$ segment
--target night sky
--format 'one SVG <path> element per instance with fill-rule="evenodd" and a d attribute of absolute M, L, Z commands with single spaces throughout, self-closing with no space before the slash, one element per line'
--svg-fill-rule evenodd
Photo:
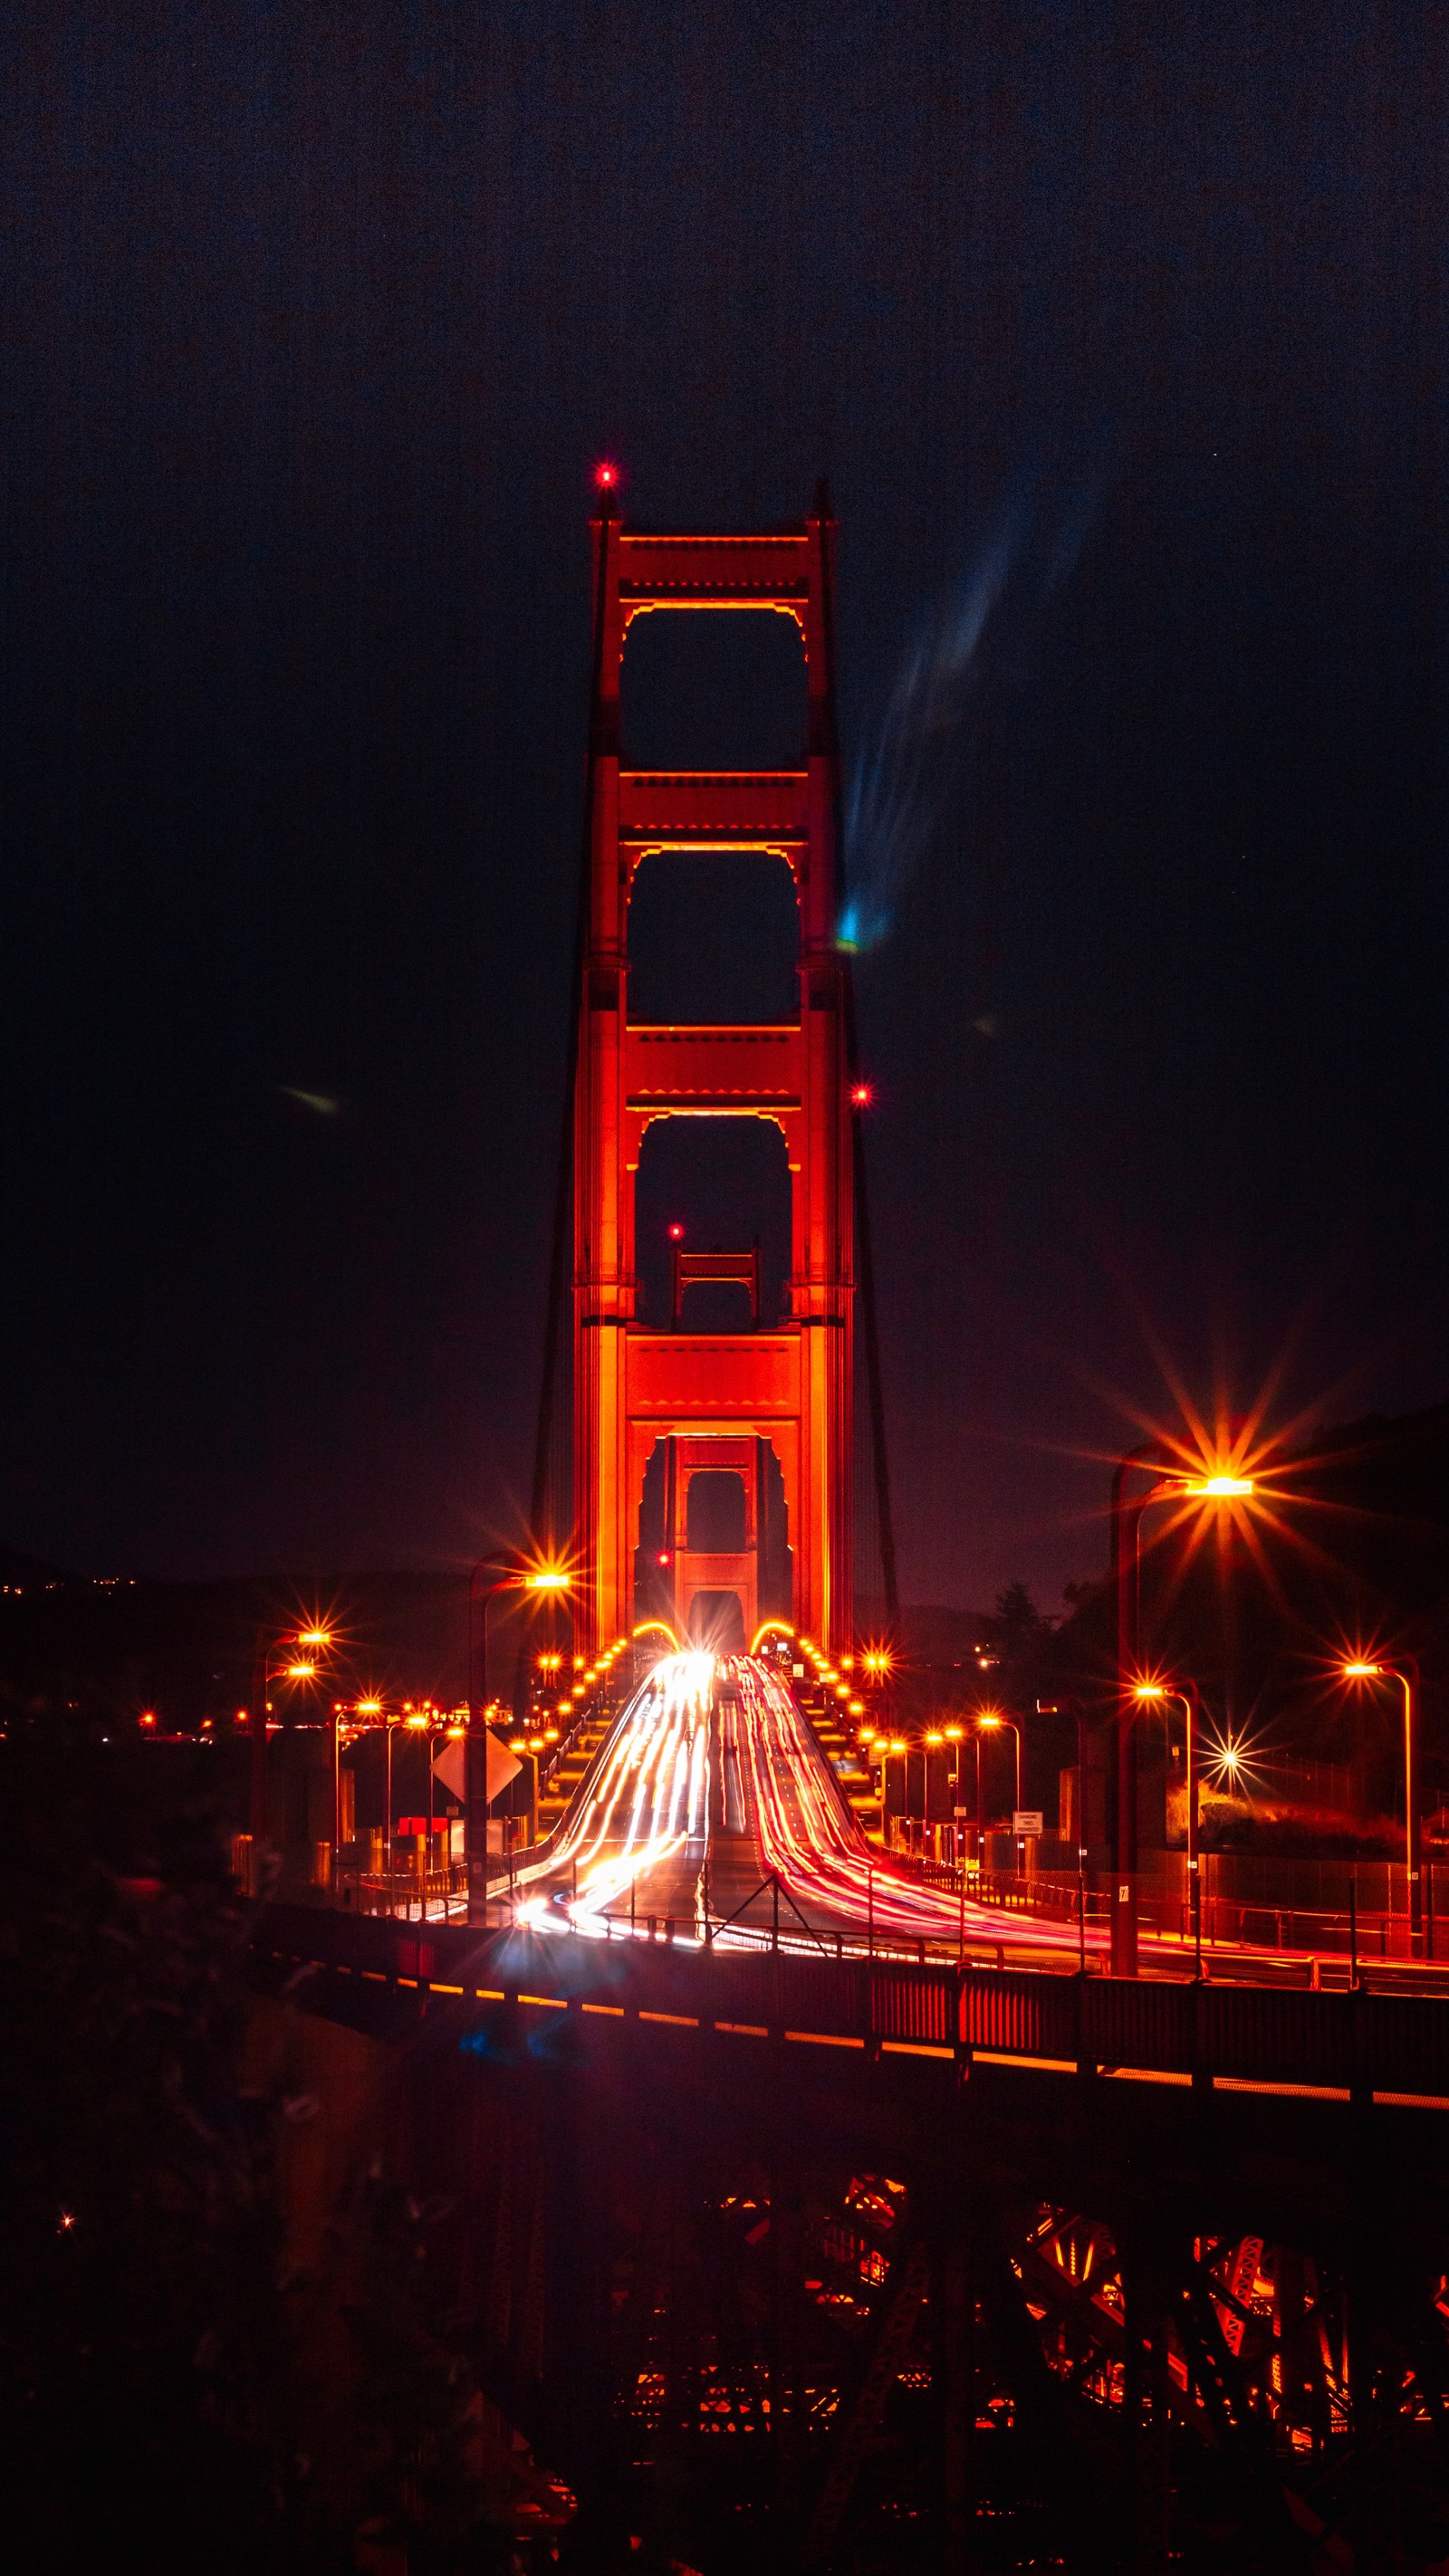
<path fill-rule="evenodd" d="M 669 527 L 798 519 L 823 471 L 839 518 L 839 653 L 846 778 L 860 780 L 852 860 L 885 1376 L 905 1599 L 980 1604 L 1019 1574 L 1047 1601 L 1104 1561 L 1105 1457 L 1175 1410 L 1163 1373 L 1242 1405 L 1281 1363 L 1271 1418 L 1409 1408 L 1449 1394 L 1446 1148 L 1445 10 L 1408 1 L 820 5 L 407 5 L 14 4 L 0 42 L 4 244 L 3 915 L 0 925 L 5 1333 L 0 1538 L 76 1569 L 178 1575 L 454 1561 L 519 1530 L 528 1487 L 565 1042 L 586 719 L 590 468 L 619 459 L 626 517 Z M 794 675 L 741 635 L 716 666 L 662 649 L 630 676 L 625 715 L 644 759 L 788 755 Z M 770 963 L 778 909 L 757 875 L 749 934 L 717 948 L 659 905 L 646 972 L 713 991 Z"/>

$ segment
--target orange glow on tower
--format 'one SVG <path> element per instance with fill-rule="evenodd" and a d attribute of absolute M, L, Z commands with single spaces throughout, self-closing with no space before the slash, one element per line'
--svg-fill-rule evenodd
<path fill-rule="evenodd" d="M 621 524 L 599 469 L 600 509 L 593 523 L 596 623 L 589 793 L 592 839 L 575 1110 L 574 1510 L 581 1630 L 594 1648 L 635 1626 L 634 1571 L 645 1470 L 657 1442 L 671 1443 L 666 1547 L 675 1627 L 685 1633 L 697 1593 L 736 1593 L 748 1638 L 758 1625 L 759 1518 L 756 1496 L 766 1446 L 781 1470 L 793 1563 L 792 1621 L 829 1648 L 847 1638 L 850 1621 L 850 1489 L 854 1226 L 844 967 L 835 936 L 839 904 L 832 616 L 834 526 L 823 506 L 795 528 L 729 536 L 637 533 Z M 731 1115 L 771 1120 L 783 1134 L 791 1177 L 791 1266 L 784 1313 L 776 1324 L 733 1333 L 656 1330 L 636 1318 L 635 1191 L 643 1136 L 655 1119 Z M 631 624 L 643 614 L 770 611 L 794 620 L 805 652 L 809 727 L 805 767 L 788 772 L 635 773 L 620 767 L 619 676 Z M 764 1026 L 643 1026 L 629 1017 L 628 910 L 635 874 L 643 858 L 739 851 L 770 853 L 792 869 L 799 911 L 799 1011 L 787 1024 Z M 726 1556 L 689 1550 L 687 1496 L 693 1475 L 711 1470 L 742 1473 L 747 1503 L 744 1547 Z"/>

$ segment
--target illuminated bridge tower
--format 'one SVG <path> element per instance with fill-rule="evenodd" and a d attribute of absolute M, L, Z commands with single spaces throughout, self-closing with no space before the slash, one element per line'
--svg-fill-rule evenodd
<path fill-rule="evenodd" d="M 741 1556 L 691 1556 L 686 1545 L 688 1481 L 703 1468 L 743 1469 L 767 1442 L 781 1470 L 793 1561 L 793 1622 L 829 1647 L 846 1638 L 850 1617 L 853 1198 L 844 962 L 837 950 L 837 779 L 831 610 L 833 527 L 823 505 L 799 527 L 742 535 L 649 534 L 622 526 L 606 503 L 594 526 L 595 615 L 587 892 L 574 1121 L 574 1513 L 584 1635 L 602 1643 L 635 1625 L 634 1579 L 646 1463 L 661 1439 L 670 1442 L 669 1581 L 681 1630 L 697 1591 L 736 1592 L 747 1623 L 754 1613 L 759 1522 L 751 1500 Z M 784 1313 L 776 1325 L 730 1332 L 653 1329 L 636 1319 L 635 1192 L 643 1136 L 655 1119 L 742 1116 L 773 1120 L 784 1136 L 791 1187 L 791 1263 Z M 774 611 L 796 622 L 807 662 L 807 766 L 786 772 L 632 772 L 619 766 L 620 667 L 634 621 L 648 614 Z M 629 1014 L 628 931 L 631 890 L 641 860 L 656 855 L 687 869 L 698 853 L 772 853 L 792 869 L 799 915 L 798 1014 L 780 1025 L 643 1025 Z"/>

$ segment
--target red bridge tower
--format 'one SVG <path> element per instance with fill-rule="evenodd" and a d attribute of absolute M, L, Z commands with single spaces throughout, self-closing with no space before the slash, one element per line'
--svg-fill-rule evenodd
<path fill-rule="evenodd" d="M 596 1645 L 635 1626 L 634 1570 L 646 1465 L 659 1440 L 672 1442 L 667 1547 L 676 1624 L 683 1635 L 699 1591 L 738 1593 L 748 1641 L 754 1633 L 760 1536 L 750 1464 L 769 1443 L 782 1474 L 793 1563 L 793 1622 L 829 1649 L 846 1638 L 850 1620 L 853 1195 L 843 959 L 837 948 L 837 775 L 831 610 L 834 530 L 823 504 L 798 527 L 741 535 L 650 534 L 622 526 L 607 499 L 594 523 L 595 633 L 589 788 L 590 851 L 574 1123 L 574 1508 L 584 1637 Z M 655 1119 L 746 1116 L 772 1120 L 784 1135 L 792 1184 L 791 1264 L 784 1316 L 756 1328 L 726 1333 L 652 1328 L 636 1320 L 635 1189 L 643 1135 Z M 641 773 L 620 768 L 620 670 L 632 623 L 642 615 L 772 610 L 795 621 L 805 653 L 808 689 L 807 766 L 786 772 Z M 629 1011 L 628 919 L 635 872 L 645 855 L 663 854 L 685 869 L 702 852 L 773 853 L 792 869 L 800 923 L 798 1015 L 780 1025 L 641 1025 Z M 688 1552 L 688 1481 L 707 1468 L 742 1471 L 748 1498 L 744 1550 L 728 1557 Z"/>

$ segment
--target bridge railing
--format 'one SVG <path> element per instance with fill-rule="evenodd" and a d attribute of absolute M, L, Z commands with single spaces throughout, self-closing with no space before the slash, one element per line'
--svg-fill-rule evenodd
<path fill-rule="evenodd" d="M 1205 1950 L 1226 1947 L 1285 1953 L 1343 1955 L 1368 1963 L 1449 1957 L 1449 1927 L 1427 1902 L 1417 1947 L 1407 1911 L 1382 1908 L 1307 1907 L 1262 1897 L 1226 1898 L 1211 1894 L 1202 1905 L 1202 1938 Z M 966 1902 L 1061 1924 L 1105 1924 L 1111 1911 L 1107 1892 L 1065 1876 L 1019 1876 L 966 1867 Z M 1195 1937 L 1188 1895 L 1147 1882 L 1141 1899 L 1141 1928 L 1190 1944 Z M 959 1894 L 962 1874 L 950 1865 L 892 1852 L 892 1865 L 922 1883 Z"/>
<path fill-rule="evenodd" d="M 641 2034 L 697 2033 L 953 2061 L 960 2068 L 1001 2062 L 1038 2070 L 1244 2090 L 1279 2090 L 1324 2099 L 1449 2107 L 1449 1998 L 1165 1983 L 909 1961 L 828 1957 L 472 1928 L 442 1923 L 414 1927 L 322 1909 L 276 1904 L 257 1907 L 253 1940 L 259 1968 L 295 1990 L 298 1976 L 321 1969 L 474 2008 L 547 2016 L 568 2011 L 641 2025 Z"/>

